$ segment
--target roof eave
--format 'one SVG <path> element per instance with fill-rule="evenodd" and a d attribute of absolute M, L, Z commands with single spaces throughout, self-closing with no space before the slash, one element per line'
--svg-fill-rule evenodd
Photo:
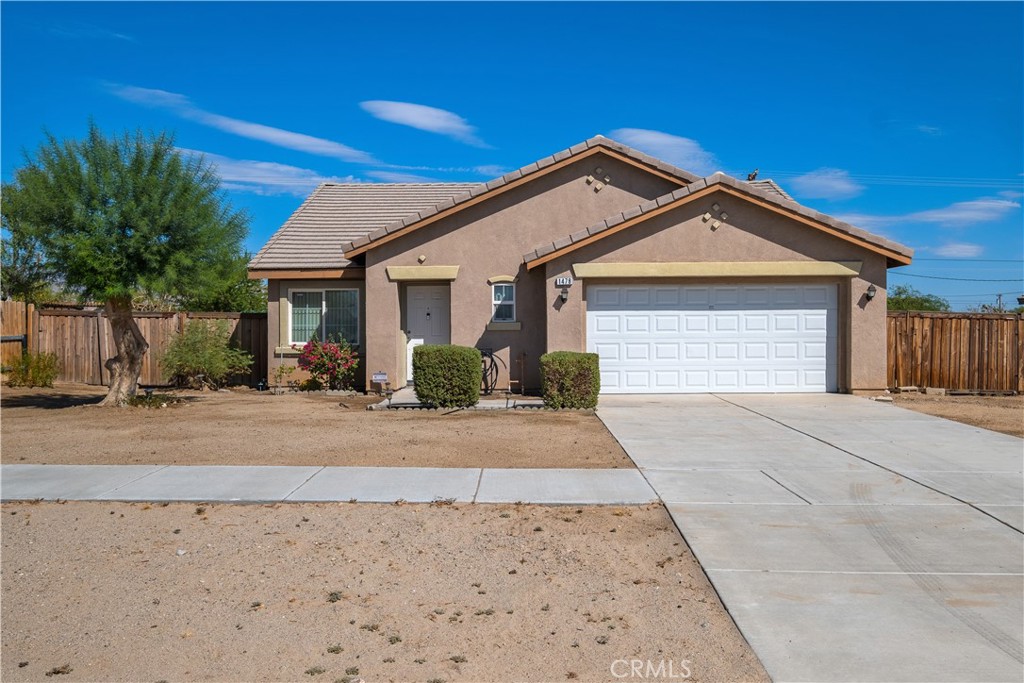
<path fill-rule="evenodd" d="M 429 210 L 386 226 L 361 239 L 342 246 L 344 256 L 350 259 L 385 243 L 507 191 L 533 181 L 542 176 L 599 152 L 603 152 L 622 161 L 682 186 L 699 180 L 698 176 L 661 161 L 608 138 L 597 136 L 568 149 L 542 159 L 483 184 L 479 188 L 458 196 Z"/>
<path fill-rule="evenodd" d="M 528 270 L 587 245 L 714 192 L 721 191 L 741 198 L 882 255 L 886 257 L 888 267 L 911 264 L 913 249 L 890 241 L 808 208 L 720 173 L 715 173 L 668 194 L 611 217 L 584 230 L 550 244 L 545 244 L 522 258 Z"/>

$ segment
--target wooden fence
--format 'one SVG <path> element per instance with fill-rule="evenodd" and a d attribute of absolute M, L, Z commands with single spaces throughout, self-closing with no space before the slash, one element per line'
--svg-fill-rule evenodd
<path fill-rule="evenodd" d="M 890 387 L 906 386 L 933 387 L 974 392 L 1024 392 L 1024 354 L 1021 346 L 1024 341 L 1024 318 L 1019 314 L 889 312 L 887 320 L 888 354 L 888 383 Z"/>
<path fill-rule="evenodd" d="M 109 382 L 109 373 L 103 364 L 115 353 L 110 326 L 102 310 L 40 309 L 31 312 L 29 349 L 34 352 L 54 353 L 60 361 L 61 371 L 58 381 L 105 385 Z M 229 383 L 253 385 L 267 376 L 267 314 L 170 312 L 144 313 L 136 312 L 135 317 L 141 331 L 150 346 L 143 363 L 140 385 L 161 385 L 167 383 L 159 360 L 171 339 L 191 320 L 225 320 L 232 332 L 231 343 L 253 355 L 253 364 L 249 372 L 231 377 Z M 20 335 L 24 328 L 24 304 L 6 301 L 2 305 L 4 335 Z M 21 352 L 21 345 L 8 342 L 3 344 L 3 362 L 7 363 Z"/>
<path fill-rule="evenodd" d="M 4 339 L 0 345 L 0 364 L 6 366 L 18 359 L 21 355 L 23 350 L 23 342 L 21 338 L 26 334 L 26 329 L 30 331 L 34 328 L 31 323 L 35 314 L 35 307 L 31 304 L 27 304 L 28 314 L 28 324 L 26 328 L 26 304 L 22 302 L 12 301 L 1 301 L 0 306 L 0 332 Z M 30 333 L 27 342 L 29 349 L 34 349 L 35 340 Z"/>

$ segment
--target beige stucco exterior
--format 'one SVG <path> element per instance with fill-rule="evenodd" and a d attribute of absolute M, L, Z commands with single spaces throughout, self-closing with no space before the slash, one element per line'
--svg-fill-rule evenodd
<path fill-rule="evenodd" d="M 386 372 L 394 387 L 406 382 L 405 292 L 408 285 L 434 283 L 450 287 L 450 342 L 455 344 L 493 349 L 502 366 L 498 385 L 529 390 L 539 387 L 539 355 L 552 350 L 585 350 L 586 288 L 588 284 L 642 282 L 714 283 L 744 281 L 832 283 L 839 292 L 839 387 L 841 391 L 879 390 L 885 386 L 886 337 L 885 316 L 886 257 L 868 247 L 829 234 L 731 194 L 713 192 L 529 268 L 522 257 L 539 244 L 555 242 L 613 215 L 671 192 L 683 185 L 601 153 L 568 163 L 525 183 L 368 248 L 360 257 L 362 269 L 346 269 L 344 280 L 269 280 L 270 372 L 278 362 L 292 362 L 286 349 L 289 293 L 298 289 L 352 287 L 360 290 L 361 376 L 368 388 L 371 373 Z M 512 281 L 516 288 L 516 322 L 492 323 L 491 283 Z M 627 264 L 631 267 L 593 268 L 578 271 L 565 303 L 554 279 L 573 275 L 577 264 Z M 703 217 L 716 202 L 729 217 L 714 229 Z M 611 181 L 596 191 L 592 178 L 598 166 Z M 864 294 L 872 283 L 879 293 L 869 302 Z M 724 264 L 717 271 L 701 264 Z"/>

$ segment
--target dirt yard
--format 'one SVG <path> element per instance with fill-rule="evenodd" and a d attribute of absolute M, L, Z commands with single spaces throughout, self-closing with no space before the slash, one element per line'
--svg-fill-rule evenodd
<path fill-rule="evenodd" d="M 100 388 L 69 384 L 50 389 L 2 389 L 0 396 L 0 429 L 4 463 L 88 464 L 275 465 L 558 468 L 626 468 L 634 465 L 597 417 L 592 414 L 536 411 L 366 411 L 366 404 L 381 400 L 375 397 L 344 398 L 293 394 L 279 396 L 256 392 L 176 392 L 183 401 L 160 408 L 103 409 L 93 405 L 106 393 Z"/>
<path fill-rule="evenodd" d="M 648 660 L 696 681 L 768 681 L 663 507 L 552 507 L 501 505 L 162 505 L 80 502 L 76 503 L 11 503 L 2 505 L 2 677 L 3 681 L 158 680 L 405 681 L 612 681 L 630 665 L 615 660 Z"/>
<path fill-rule="evenodd" d="M 900 407 L 1024 438 L 1024 396 L 937 396 L 918 393 L 893 393 L 894 404 Z"/>

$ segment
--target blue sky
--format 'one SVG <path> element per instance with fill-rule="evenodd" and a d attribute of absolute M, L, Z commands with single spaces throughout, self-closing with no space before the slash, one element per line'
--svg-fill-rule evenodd
<path fill-rule="evenodd" d="M 742 177 L 755 168 L 784 187 L 800 202 L 916 248 L 915 264 L 891 272 L 891 282 L 946 296 L 958 308 L 1024 295 L 1024 37 L 1024 4 L 1018 3 L 411 3 L 38 3 L 2 2 L 0 168 L 4 181 L 42 141 L 44 128 L 59 137 L 80 137 L 92 118 L 105 130 L 173 130 L 180 149 L 201 152 L 219 168 L 229 200 L 252 216 L 247 248 L 255 252 L 319 181 L 484 181 L 600 133 L 702 175 L 718 170 Z"/>

